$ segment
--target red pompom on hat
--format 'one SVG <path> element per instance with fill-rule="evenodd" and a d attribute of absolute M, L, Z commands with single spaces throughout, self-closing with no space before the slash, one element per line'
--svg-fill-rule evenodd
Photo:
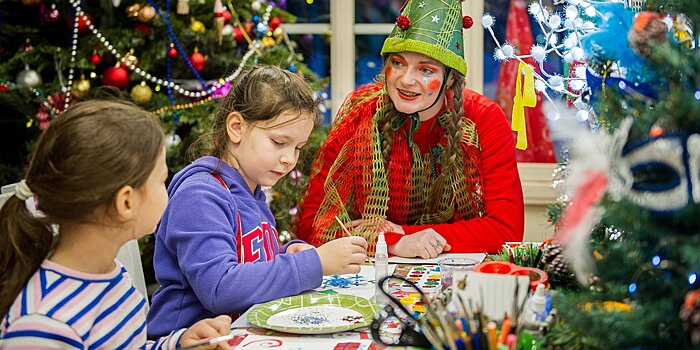
<path fill-rule="evenodd" d="M 464 29 L 468 29 L 472 27 L 474 23 L 473 19 L 469 16 L 464 16 L 463 19 L 462 25 Z"/>
<path fill-rule="evenodd" d="M 411 22 L 409 17 L 405 15 L 400 15 L 396 20 L 396 24 L 400 29 L 405 30 L 410 27 Z"/>

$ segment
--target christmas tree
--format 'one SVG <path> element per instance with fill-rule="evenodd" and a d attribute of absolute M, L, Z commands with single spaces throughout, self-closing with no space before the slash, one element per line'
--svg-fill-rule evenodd
<path fill-rule="evenodd" d="M 283 10 L 285 1 L 176 0 L 172 1 L 134 0 L 54 1 L 48 0 L 25 0 L 1 3 L 0 14 L 0 106 L 3 110 L 3 154 L 0 169 L 0 184 L 15 182 L 21 178 L 23 165 L 33 142 L 41 131 L 69 105 L 82 100 L 99 97 L 116 96 L 130 99 L 162 120 L 167 133 L 168 163 L 173 174 L 188 163 L 187 148 L 200 135 L 209 129 L 217 101 L 227 93 L 230 83 L 236 80 L 242 68 L 258 63 L 277 65 L 303 75 L 316 91 L 326 83 L 308 69 L 284 30 L 284 23 L 293 23 L 297 18 Z M 272 206 L 278 216 L 280 232 L 286 228 L 305 177 L 294 175 L 279 182 Z M 324 129 L 319 129 L 311 140 L 319 143 L 323 141 Z M 304 161 L 309 156 L 303 156 L 299 166 L 304 168 Z M 313 143 L 306 153 L 313 152 Z"/>
<path fill-rule="evenodd" d="M 697 274 L 700 269 L 700 180 L 698 132 L 700 128 L 700 53 L 697 49 L 697 25 L 700 21 L 700 4 L 695 0 L 647 1 L 640 10 L 621 3 L 595 4 L 597 29 L 581 39 L 585 58 L 587 91 L 585 95 L 600 130 L 593 143 L 575 139 L 571 151 L 570 174 L 568 178 L 573 195 L 561 218 L 558 239 L 567 244 L 567 252 L 578 278 L 586 288 L 578 292 L 568 292 L 554 300 L 562 320 L 547 337 L 547 347 L 558 349 L 700 349 L 700 304 Z"/>

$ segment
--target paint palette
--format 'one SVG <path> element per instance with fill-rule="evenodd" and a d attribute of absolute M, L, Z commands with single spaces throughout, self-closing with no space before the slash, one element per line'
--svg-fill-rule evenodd
<path fill-rule="evenodd" d="M 440 275 L 440 267 L 436 265 L 405 265 L 401 264 L 396 267 L 394 274 L 403 277 L 416 284 L 422 292 L 429 299 L 431 299 L 440 292 L 441 288 Z M 395 297 L 412 313 L 423 313 L 425 310 L 419 294 L 407 283 L 396 280 L 391 280 L 388 286 L 391 294 Z"/>

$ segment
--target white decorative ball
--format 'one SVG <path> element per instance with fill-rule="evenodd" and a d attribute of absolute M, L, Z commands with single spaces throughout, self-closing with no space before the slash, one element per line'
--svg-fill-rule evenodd
<path fill-rule="evenodd" d="M 572 48 L 570 52 L 571 52 L 574 59 L 579 61 L 584 59 L 585 58 L 583 49 L 582 48 L 577 46 L 577 47 Z"/>
<path fill-rule="evenodd" d="M 579 14 L 579 10 L 577 6 L 568 6 L 565 11 L 567 19 L 573 19 L 577 18 Z"/>
<path fill-rule="evenodd" d="M 576 38 L 572 35 L 569 35 L 564 41 L 564 46 L 565 48 L 570 50 L 577 46 L 577 42 Z"/>
<path fill-rule="evenodd" d="M 535 89 L 539 92 L 541 92 L 545 91 L 547 87 L 543 80 L 539 80 L 541 79 L 536 79 L 534 83 L 534 85 Z"/>
<path fill-rule="evenodd" d="M 531 54 L 533 58 L 536 62 L 541 63 L 546 59 L 547 54 L 545 50 L 542 46 L 537 45 L 533 45 L 531 50 Z"/>
<path fill-rule="evenodd" d="M 499 61 L 503 61 L 507 58 L 504 54 L 501 48 L 496 48 L 494 52 L 494 58 Z"/>
<path fill-rule="evenodd" d="M 531 14 L 536 16 L 537 14 L 541 13 L 542 9 L 539 3 L 535 2 L 533 2 L 529 7 L 529 11 Z"/>
<path fill-rule="evenodd" d="M 481 21 L 482 26 L 486 29 L 491 28 L 494 24 L 495 22 L 495 18 L 491 15 L 487 13 L 482 16 Z"/>
<path fill-rule="evenodd" d="M 510 58 L 514 56 L 514 51 L 515 51 L 513 46 L 509 44 L 504 44 L 501 49 L 506 58 Z"/>
<path fill-rule="evenodd" d="M 561 25 L 561 18 L 559 15 L 555 14 L 556 15 L 552 15 L 549 19 L 548 24 L 551 29 L 558 29 Z"/>
<path fill-rule="evenodd" d="M 548 81 L 551 87 L 552 86 L 554 88 L 559 87 L 563 85 L 563 80 L 561 76 L 557 75 L 552 75 L 554 76 L 549 77 Z"/>
<path fill-rule="evenodd" d="M 563 60 L 567 63 L 572 63 L 574 60 L 573 56 L 571 52 L 566 52 L 563 57 Z"/>
<path fill-rule="evenodd" d="M 251 4 L 251 9 L 256 12 L 260 10 L 261 6 L 260 2 L 258 1 L 253 1 Z"/>
<path fill-rule="evenodd" d="M 587 16 L 589 17 L 593 17 L 597 15 L 596 9 L 592 6 L 587 6 L 584 11 Z"/>
<path fill-rule="evenodd" d="M 564 27 L 568 30 L 574 30 L 574 23 L 573 19 L 569 18 L 567 18 L 564 23 Z"/>
<path fill-rule="evenodd" d="M 573 80 L 569 81 L 569 86 L 572 90 L 576 91 L 580 91 L 583 87 L 584 86 L 584 82 L 581 80 L 575 79 L 577 80 Z"/>

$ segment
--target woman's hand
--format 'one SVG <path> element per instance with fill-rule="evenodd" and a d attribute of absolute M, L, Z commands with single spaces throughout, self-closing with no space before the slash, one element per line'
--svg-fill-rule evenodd
<path fill-rule="evenodd" d="M 336 239 L 321 246 L 316 248 L 322 265 L 323 275 L 346 274 L 351 274 L 359 273 L 361 269 L 360 265 L 364 263 L 367 257 L 366 255 L 367 241 L 362 237 L 354 236 Z"/>
<path fill-rule="evenodd" d="M 315 246 L 309 244 L 303 243 L 294 243 L 290 245 L 286 249 L 285 253 L 297 253 L 306 250 L 315 248 L 313 247 Z"/>
<path fill-rule="evenodd" d="M 425 259 L 437 257 L 438 255 L 444 251 L 449 251 L 451 247 L 442 236 L 433 229 L 429 228 L 403 237 L 396 243 L 388 247 L 388 252 L 391 254 L 402 257 L 420 257 Z"/>
<path fill-rule="evenodd" d="M 405 234 L 405 233 L 402 227 L 390 221 L 386 220 L 385 219 L 384 223 L 380 229 L 380 231 L 387 233 L 388 232 L 403 234 Z M 351 223 L 353 227 L 353 229 L 356 229 L 363 221 L 363 219 L 356 219 L 358 220 L 353 220 Z"/>
<path fill-rule="evenodd" d="M 182 336 L 180 342 L 181 346 L 183 347 L 203 342 L 209 339 L 230 334 L 232 318 L 226 315 L 222 315 L 215 318 L 204 319 L 196 323 L 186 330 Z M 225 340 L 221 342 L 207 347 L 201 347 L 201 349 L 213 349 L 218 348 L 226 350 L 230 350 L 231 348 Z"/>

